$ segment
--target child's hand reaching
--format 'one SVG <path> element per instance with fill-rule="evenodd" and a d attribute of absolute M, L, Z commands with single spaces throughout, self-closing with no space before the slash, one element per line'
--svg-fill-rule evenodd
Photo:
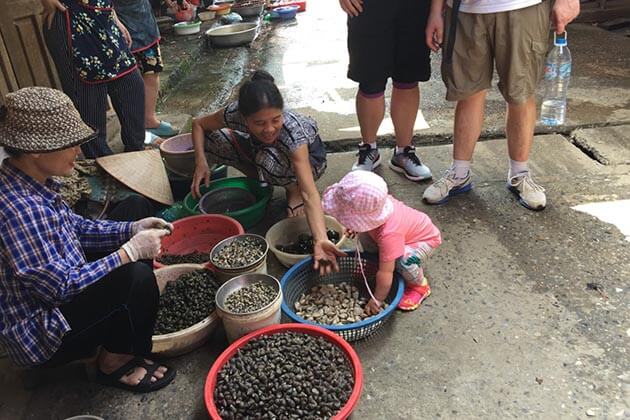
<path fill-rule="evenodd" d="M 376 275 L 376 286 L 373 291 L 373 298 L 369 300 L 365 308 L 365 312 L 369 315 L 374 315 L 379 313 L 383 307 L 382 304 L 386 298 L 390 290 L 393 278 L 393 274 L 395 266 L 395 261 L 379 262 L 379 269 Z"/>
<path fill-rule="evenodd" d="M 350 229 L 346 228 L 344 233 L 345 233 L 346 236 L 351 239 L 354 239 L 357 233 L 357 232 L 354 231 Z"/>
<path fill-rule="evenodd" d="M 381 310 L 382 309 L 380 303 L 374 300 L 375 299 L 370 299 L 365 308 L 365 312 L 370 316 L 378 314 Z"/>

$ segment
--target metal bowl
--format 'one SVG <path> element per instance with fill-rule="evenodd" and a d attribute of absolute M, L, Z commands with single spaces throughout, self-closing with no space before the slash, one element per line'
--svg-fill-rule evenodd
<path fill-rule="evenodd" d="M 254 17 L 259 16 L 262 12 L 264 8 L 264 3 L 260 3 L 262 4 L 241 7 L 237 6 L 232 6 L 232 11 L 237 13 L 243 17 Z"/>
<path fill-rule="evenodd" d="M 206 31 L 206 37 L 214 47 L 232 47 L 250 43 L 254 40 L 257 34 L 258 27 L 258 23 L 237 23 L 216 27 Z"/>
<path fill-rule="evenodd" d="M 254 234 L 247 234 L 236 235 L 226 239 L 220 242 L 214 246 L 210 253 L 210 262 L 216 267 L 221 270 L 226 272 L 235 271 L 241 271 L 248 267 L 254 267 L 256 266 L 266 259 L 268 253 L 269 247 L 268 243 L 262 236 Z M 247 266 L 241 267 L 226 267 L 219 265 L 214 262 L 215 258 L 220 251 L 226 246 L 239 239 L 247 237 L 254 238 L 259 242 L 264 245 L 263 250 L 263 255 L 259 258 Z"/>
<path fill-rule="evenodd" d="M 205 214 L 224 214 L 243 210 L 250 207 L 256 203 L 256 196 L 251 192 L 243 188 L 231 187 L 210 190 L 202 196 L 199 201 L 199 210 Z"/>
<path fill-rule="evenodd" d="M 217 291 L 215 298 L 215 304 L 219 310 L 229 314 L 232 314 L 241 316 L 253 313 L 263 312 L 268 308 L 274 305 L 281 294 L 281 289 L 279 281 L 274 277 L 266 274 L 254 273 L 248 273 L 234 278 L 223 284 Z M 272 286 L 276 292 L 276 297 L 266 306 L 250 313 L 242 313 L 236 314 L 227 309 L 225 305 L 225 301 L 227 297 L 241 288 L 252 285 L 259 282 Z"/>

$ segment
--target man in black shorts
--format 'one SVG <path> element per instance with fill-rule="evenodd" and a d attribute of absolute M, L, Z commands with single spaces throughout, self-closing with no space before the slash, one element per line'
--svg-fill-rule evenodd
<path fill-rule="evenodd" d="M 358 160 L 352 168 L 373 171 L 380 163 L 380 156 L 376 143 L 377 131 L 384 117 L 385 107 L 384 93 L 388 78 L 393 79 L 393 89 L 391 103 L 391 113 L 397 144 L 390 161 L 390 167 L 413 181 L 431 179 L 431 170 L 421 163 L 411 142 L 420 98 L 418 82 L 429 80 L 431 72 L 430 63 L 430 50 L 423 41 L 424 31 L 430 9 L 430 0 L 390 0 L 386 2 L 374 0 L 340 0 L 341 7 L 348 15 L 348 47 L 350 60 L 348 77 L 360 84 L 356 99 L 356 108 L 363 142 L 359 144 Z"/>

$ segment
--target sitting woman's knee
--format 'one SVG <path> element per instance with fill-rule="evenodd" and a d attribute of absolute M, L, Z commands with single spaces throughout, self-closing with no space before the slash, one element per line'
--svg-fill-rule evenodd
<path fill-rule="evenodd" d="M 150 266 L 141 262 L 134 262 L 129 264 L 128 264 L 126 276 L 131 283 L 131 289 L 130 293 L 138 295 L 145 299 L 154 299 L 157 301 L 159 298 L 159 290 L 154 272 Z"/>

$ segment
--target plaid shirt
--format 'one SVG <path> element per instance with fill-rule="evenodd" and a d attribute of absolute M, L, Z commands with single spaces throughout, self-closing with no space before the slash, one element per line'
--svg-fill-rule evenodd
<path fill-rule="evenodd" d="M 115 249 L 131 237 L 131 222 L 94 221 L 82 218 L 71 210 L 58 193 L 60 184 L 50 179 L 43 185 L 19 170 L 5 160 L 0 168 L 0 340 L 15 363 L 22 366 L 30 366 L 40 364 L 50 359 L 59 347 L 63 336 L 71 329 L 58 307 L 69 302 L 84 289 L 122 264 L 120 256 L 114 253 L 96 261 L 87 263 L 84 251 L 105 251 Z"/>

